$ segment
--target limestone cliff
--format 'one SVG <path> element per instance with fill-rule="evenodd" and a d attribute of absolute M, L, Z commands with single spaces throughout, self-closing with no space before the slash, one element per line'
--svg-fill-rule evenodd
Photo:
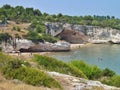
<path fill-rule="evenodd" d="M 25 52 L 33 52 L 48 51 L 69 51 L 70 49 L 70 44 L 66 42 L 62 41 L 55 43 L 51 43 L 47 42 L 43 43 L 39 42 L 38 44 L 33 43 L 31 40 L 23 39 L 16 39 L 16 47 L 15 48 L 10 44 L 5 45 L 3 42 L 1 46 L 2 47 L 4 52 L 18 52 L 16 51 Z"/>
<path fill-rule="evenodd" d="M 77 34 L 79 32 L 84 34 L 85 36 L 89 37 L 88 42 L 97 43 L 105 43 L 109 42 L 116 43 L 120 43 L 120 30 L 118 30 L 110 28 L 104 28 L 97 26 L 92 26 L 76 25 L 70 24 L 64 23 L 66 24 L 60 23 L 48 23 L 44 24 L 46 25 L 46 33 L 50 34 L 54 36 L 61 34 L 59 33 L 64 33 L 63 30 L 72 30 L 76 32 L 77 30 Z M 75 40 L 73 41 L 75 42 L 82 43 L 80 42 L 82 38 L 79 37 L 83 37 L 80 35 L 76 36 L 76 37 L 80 38 Z M 69 36 L 69 32 L 65 34 L 67 35 L 65 36 Z M 65 40 L 69 42 L 69 40 L 66 40 L 65 38 Z M 86 38 L 85 41 L 86 43 Z M 71 39 L 72 41 L 72 38 Z"/>

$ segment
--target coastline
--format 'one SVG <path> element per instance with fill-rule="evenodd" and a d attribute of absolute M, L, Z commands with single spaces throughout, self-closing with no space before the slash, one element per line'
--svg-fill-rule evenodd
<path fill-rule="evenodd" d="M 71 51 L 72 50 L 84 47 L 93 45 L 95 45 L 91 43 L 87 43 L 85 44 L 71 44 L 70 47 Z"/>
<path fill-rule="evenodd" d="M 31 58 L 35 55 L 33 54 L 45 55 L 53 53 L 56 53 L 54 52 L 24 52 L 20 53 L 7 53 L 8 55 L 20 57 L 27 58 Z M 91 43 L 87 43 L 85 44 L 71 44 L 70 46 L 70 50 L 78 49 L 84 47 L 93 45 L 95 45 Z"/>

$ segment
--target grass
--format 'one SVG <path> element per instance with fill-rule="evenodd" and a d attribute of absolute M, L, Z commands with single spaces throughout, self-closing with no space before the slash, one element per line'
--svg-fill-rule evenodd
<path fill-rule="evenodd" d="M 66 74 L 83 78 L 86 78 L 96 80 L 100 80 L 102 83 L 118 87 L 120 87 L 120 75 L 116 75 L 112 70 L 108 69 L 109 68 L 103 70 L 96 66 L 92 66 L 88 64 L 83 61 L 76 61 L 76 60 L 69 63 L 65 63 L 54 58 L 49 57 L 45 56 L 41 56 L 36 54 L 33 59 L 33 60 L 39 64 L 39 69 L 34 68 L 33 69 L 29 63 L 23 60 L 16 58 L 11 57 L 11 56 L 0 53 L 0 71 L 6 78 L 11 80 L 16 79 L 17 79 L 27 84 L 29 84 L 35 86 L 43 86 L 51 88 L 55 88 L 62 89 L 62 88 L 58 82 L 54 79 L 43 72 L 44 70 L 47 71 L 55 71 L 61 73 Z"/>
<path fill-rule="evenodd" d="M 49 71 L 55 71 L 61 73 L 67 74 L 79 77 L 86 78 L 87 78 L 85 74 L 80 70 L 75 67 L 71 64 L 68 64 L 58 60 L 57 59 L 45 56 L 37 55 L 37 53 L 34 57 L 34 61 L 38 62 L 40 69 L 43 69 Z"/>
<path fill-rule="evenodd" d="M 49 76 L 45 73 L 41 71 L 30 67 L 29 63 L 25 62 L 22 60 L 21 60 L 14 58 L 11 57 L 2 53 L 0 53 L 0 62 L 1 66 L 0 70 L 1 72 L 5 77 L 6 78 L 11 80 L 13 79 L 17 79 L 21 81 L 27 83 L 25 84 L 29 84 L 35 86 L 43 86 L 51 88 L 59 88 L 63 89 L 62 88 L 58 82 L 56 80 Z"/>
<path fill-rule="evenodd" d="M 83 71 L 84 74 L 90 79 L 95 79 L 100 78 L 101 74 L 102 74 L 102 70 L 95 65 L 96 66 L 92 66 L 84 62 L 85 61 L 79 61 L 75 60 L 71 62 L 71 64 L 82 71 Z"/>
<path fill-rule="evenodd" d="M 6 81 L 2 82 L 0 82 L 0 90 L 49 90 L 49 88 L 45 87 L 39 87 L 25 84 L 17 84 L 11 81 L 8 82 Z M 61 90 L 57 88 L 56 88 L 52 88 L 52 90 Z"/>

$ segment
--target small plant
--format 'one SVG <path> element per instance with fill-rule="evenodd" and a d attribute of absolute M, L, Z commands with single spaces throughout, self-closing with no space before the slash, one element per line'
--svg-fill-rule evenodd
<path fill-rule="evenodd" d="M 103 76 L 109 76 L 110 77 L 115 75 L 115 72 L 107 68 L 105 68 L 102 72 Z"/>
<path fill-rule="evenodd" d="M 83 61 L 73 61 L 70 63 L 80 70 L 83 71 L 84 74 L 90 79 L 95 79 L 100 78 L 102 70 L 96 66 L 91 66 Z"/>
<path fill-rule="evenodd" d="M 63 89 L 62 88 L 58 82 L 51 77 L 46 74 L 43 72 L 39 70 L 31 68 L 29 63 L 22 61 L 24 60 L 18 60 L 20 59 L 13 58 L 8 55 L 6 55 L 2 53 L 0 53 L 0 68 L 1 66 L 0 71 L 5 77 L 5 78 L 10 79 L 17 79 L 31 85 L 38 86 L 43 86 L 51 88 L 59 88 Z"/>
<path fill-rule="evenodd" d="M 0 47 L 0 53 L 2 51 L 2 47 Z"/>
<path fill-rule="evenodd" d="M 106 78 L 100 82 L 107 84 L 108 85 L 117 86 L 115 87 L 120 87 L 120 76 L 118 75 L 114 75 L 114 76 Z"/>
<path fill-rule="evenodd" d="M 35 61 L 38 62 L 39 66 L 40 64 L 40 68 L 51 71 L 54 71 L 62 73 L 71 75 L 79 77 L 87 78 L 82 71 L 78 69 L 71 64 L 67 64 L 61 61 L 58 61 L 57 59 L 45 56 L 35 55 L 34 58 Z"/>
<path fill-rule="evenodd" d="M 17 26 L 15 26 L 11 29 L 14 30 L 15 30 L 19 32 L 21 31 L 21 28 Z"/>

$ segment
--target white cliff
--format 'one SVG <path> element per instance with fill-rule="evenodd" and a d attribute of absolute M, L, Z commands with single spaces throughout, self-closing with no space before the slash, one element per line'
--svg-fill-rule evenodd
<path fill-rule="evenodd" d="M 106 42 L 120 43 L 120 30 L 113 29 L 111 28 L 104 28 L 97 26 L 88 26 L 80 25 L 76 25 L 65 23 L 66 24 L 58 23 L 46 23 L 46 29 L 47 27 L 46 32 L 47 33 L 48 33 L 54 36 L 60 34 L 58 33 L 62 33 L 63 30 L 72 30 L 81 32 L 85 35 L 89 37 L 88 42 L 97 43 L 108 43 Z"/>

